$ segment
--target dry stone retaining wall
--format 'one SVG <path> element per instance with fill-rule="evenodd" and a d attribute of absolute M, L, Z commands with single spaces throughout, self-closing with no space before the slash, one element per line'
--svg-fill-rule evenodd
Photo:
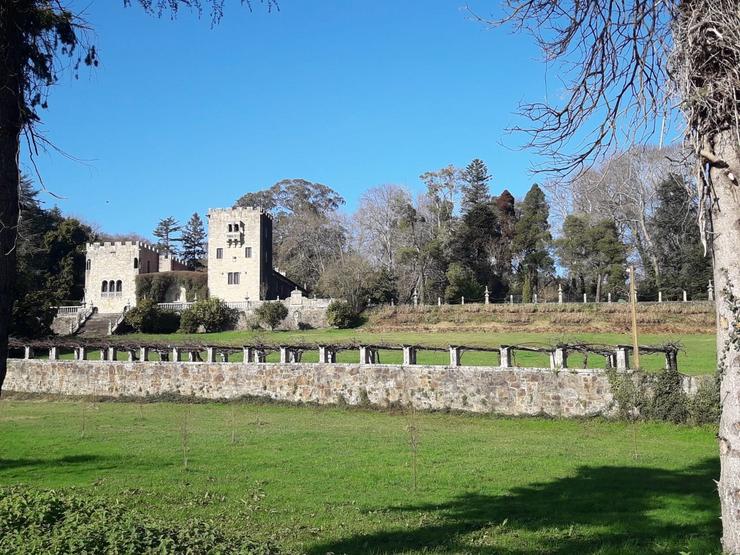
<path fill-rule="evenodd" d="M 5 387 L 10 391 L 70 395 L 131 396 L 153 396 L 169 393 L 213 399 L 253 396 L 300 403 L 370 405 L 381 407 L 413 404 L 417 409 L 438 410 L 454 410 L 511 415 L 540 415 L 574 417 L 613 413 L 614 405 L 609 380 L 603 370 L 559 370 L 516 368 L 374 365 L 327 363 L 263 363 L 257 364 L 223 363 L 81 361 L 57 361 L 10 359 Z M 686 377 L 686 390 L 691 391 L 696 389 L 695 378 Z"/>

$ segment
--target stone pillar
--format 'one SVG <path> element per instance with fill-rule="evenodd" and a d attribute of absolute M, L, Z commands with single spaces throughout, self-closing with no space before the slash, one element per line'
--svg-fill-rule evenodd
<path fill-rule="evenodd" d="M 413 303 L 414 307 L 417 307 L 418 305 L 418 294 L 416 289 L 414 289 L 413 296 Z"/>
<path fill-rule="evenodd" d="M 608 294 L 608 303 L 611 303 L 612 301 L 612 295 L 610 291 Z"/>
<path fill-rule="evenodd" d="M 288 356 L 289 358 L 289 352 L 287 348 L 282 346 L 280 348 L 280 364 L 284 364 L 289 362 Z"/>
<path fill-rule="evenodd" d="M 550 365 L 551 369 L 558 369 L 567 368 L 567 353 L 565 349 L 558 347 L 554 351 L 550 353 Z"/>
<path fill-rule="evenodd" d="M 514 298 L 513 294 L 511 295 L 510 296 L 510 304 L 514 305 Z"/>
<path fill-rule="evenodd" d="M 107 360 L 112 361 L 116 361 L 117 359 L 117 349 L 114 347 L 108 347 L 108 355 Z"/>
<path fill-rule="evenodd" d="M 112 335 L 113 333 L 113 325 L 111 321 L 109 321 L 108 324 L 108 335 Z"/>
<path fill-rule="evenodd" d="M 583 295 L 583 302 L 584 304 L 588 302 L 587 295 L 585 292 Z"/>
<path fill-rule="evenodd" d="M 371 349 L 366 346 L 360 346 L 359 350 L 360 354 L 360 364 L 372 364 L 372 358 Z"/>
<path fill-rule="evenodd" d="M 500 349 L 500 364 L 499 364 L 501 368 L 512 368 L 512 348 L 508 346 L 501 346 Z"/>
<path fill-rule="evenodd" d="M 441 306 L 442 305 L 442 301 L 441 297 L 438 297 L 437 301 L 438 306 Z"/>
<path fill-rule="evenodd" d="M 403 348 L 403 365 L 415 365 L 417 358 L 417 352 L 416 347 L 412 346 L 404 345 Z"/>
<path fill-rule="evenodd" d="M 615 355 L 616 366 L 617 370 L 625 370 L 629 369 L 629 355 L 627 347 L 617 347 Z"/>
<path fill-rule="evenodd" d="M 563 285 L 559 284 L 558 289 L 558 302 L 559 304 L 563 304 L 563 293 L 562 286 Z"/>
<path fill-rule="evenodd" d="M 687 302 L 688 298 L 687 300 L 687 294 L 686 290 L 683 290 L 683 302 Z"/>
<path fill-rule="evenodd" d="M 77 360 L 79 360 L 83 361 L 87 359 L 87 351 L 86 347 L 82 346 L 81 346 L 76 349 Z"/>
<path fill-rule="evenodd" d="M 261 350 L 255 350 L 254 356 L 255 362 L 260 363 L 265 363 L 267 357 L 265 351 Z"/>
<path fill-rule="evenodd" d="M 220 359 L 221 357 L 221 362 L 229 362 L 229 355 L 228 351 L 222 350 L 223 351 L 219 351 Z"/>
<path fill-rule="evenodd" d="M 128 349 L 127 352 L 127 361 L 129 362 L 133 362 L 135 361 L 135 357 L 134 350 L 130 349 Z"/>
<path fill-rule="evenodd" d="M 33 349 L 29 346 L 24 346 L 24 359 L 28 360 L 33 358 Z"/>
<path fill-rule="evenodd" d="M 319 345 L 319 363 L 332 363 L 336 362 L 336 352 L 332 349 L 326 346 Z"/>
<path fill-rule="evenodd" d="M 670 350 L 665 352 L 665 369 L 677 370 L 677 351 Z"/>
<path fill-rule="evenodd" d="M 457 367 L 461 365 L 462 348 L 456 346 L 449 346 L 450 362 L 450 367 Z"/>
<path fill-rule="evenodd" d="M 463 295 L 461 298 L 461 305 L 464 305 L 465 303 L 465 298 Z"/>
<path fill-rule="evenodd" d="M 149 349 L 146 347 L 141 347 L 140 350 L 139 361 L 142 362 L 146 362 L 148 361 L 149 353 Z"/>
<path fill-rule="evenodd" d="M 195 362 L 195 358 L 194 351 L 190 350 L 188 352 L 188 362 Z"/>
<path fill-rule="evenodd" d="M 658 303 L 662 303 L 662 291 L 659 291 L 658 294 Z"/>
<path fill-rule="evenodd" d="M 206 348 L 207 356 L 207 362 L 212 363 L 216 362 L 216 353 L 214 348 L 212 347 L 208 347 Z"/>
<path fill-rule="evenodd" d="M 243 347 L 243 362 L 246 363 L 250 363 L 254 362 L 254 349 L 251 347 L 247 346 Z"/>
<path fill-rule="evenodd" d="M 53 346 L 49 348 L 49 360 L 58 360 L 58 348 L 55 346 Z"/>
<path fill-rule="evenodd" d="M 538 295 L 539 294 L 535 293 L 533 295 L 533 302 L 534 304 L 538 304 Z"/>
<path fill-rule="evenodd" d="M 179 362 L 180 360 L 180 351 L 179 347 L 173 347 L 171 351 L 171 356 L 172 362 Z"/>
<path fill-rule="evenodd" d="M 488 287 L 486 285 L 484 293 L 484 304 L 488 305 L 489 303 L 489 299 L 490 295 Z"/>
<path fill-rule="evenodd" d="M 101 348 L 100 351 L 100 359 L 101 361 L 105 361 L 107 358 L 107 349 Z"/>
<path fill-rule="evenodd" d="M 710 279 L 708 286 L 708 301 L 713 302 L 714 300 L 714 290 L 713 285 L 711 280 Z"/>

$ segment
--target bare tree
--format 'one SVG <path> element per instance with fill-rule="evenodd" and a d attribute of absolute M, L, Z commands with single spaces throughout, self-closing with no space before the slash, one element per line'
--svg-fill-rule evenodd
<path fill-rule="evenodd" d="M 509 23 L 532 34 L 564 84 L 563 101 L 557 105 L 534 103 L 521 107 L 530 124 L 520 128 L 530 134 L 529 146 L 549 157 L 548 169 L 571 175 L 620 149 L 620 145 L 650 142 L 663 122 L 672 122 L 673 107 L 677 105 L 684 118 L 684 141 L 695 157 L 695 173 L 701 208 L 700 231 L 710 233 L 717 295 L 717 349 L 721 380 L 722 413 L 719 434 L 721 473 L 719 484 L 723 527 L 723 546 L 726 552 L 740 553 L 740 299 L 740 187 L 740 15 L 737 0 L 507 0 L 508 17 L 495 23 Z"/>
<path fill-rule="evenodd" d="M 407 190 L 396 185 L 385 185 L 369 189 L 363 195 L 356 213 L 357 230 L 362 236 L 359 246 L 362 252 L 366 253 L 369 258 L 391 271 L 395 269 L 397 251 L 400 245 L 402 233 L 400 227 L 404 206 L 411 202 L 411 197 Z"/>

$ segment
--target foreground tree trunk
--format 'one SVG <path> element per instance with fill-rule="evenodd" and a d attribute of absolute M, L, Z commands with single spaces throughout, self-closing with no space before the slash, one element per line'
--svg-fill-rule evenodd
<path fill-rule="evenodd" d="M 22 64 L 19 63 L 21 42 L 18 26 L 14 25 L 16 13 L 9 5 L 2 12 L 4 21 L 0 25 L 0 116 L 0 392 L 6 375 L 8 348 L 8 338 L 13 299 L 16 268 L 16 250 L 17 228 L 19 213 L 19 142 L 23 115 L 21 111 L 22 93 Z"/>
<path fill-rule="evenodd" d="M 719 486 L 722 514 L 724 551 L 740 555 L 740 299 L 740 256 L 740 187 L 738 181 L 740 174 L 740 148 L 733 131 L 725 131 L 717 136 L 712 147 L 718 162 L 714 163 L 710 171 L 711 180 L 715 188 L 716 202 L 712 210 L 714 254 L 714 274 L 716 289 L 718 363 L 721 374 L 721 394 L 722 412 L 718 437 L 720 450 L 721 470 Z"/>

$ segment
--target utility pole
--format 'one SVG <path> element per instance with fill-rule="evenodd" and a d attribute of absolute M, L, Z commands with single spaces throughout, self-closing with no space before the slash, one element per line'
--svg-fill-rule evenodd
<path fill-rule="evenodd" d="M 635 272 L 634 266 L 630 266 L 629 270 L 630 282 L 630 296 L 631 314 L 632 328 L 633 350 L 634 365 L 636 369 L 640 369 L 639 349 L 638 340 L 636 309 L 636 303 Z"/>

